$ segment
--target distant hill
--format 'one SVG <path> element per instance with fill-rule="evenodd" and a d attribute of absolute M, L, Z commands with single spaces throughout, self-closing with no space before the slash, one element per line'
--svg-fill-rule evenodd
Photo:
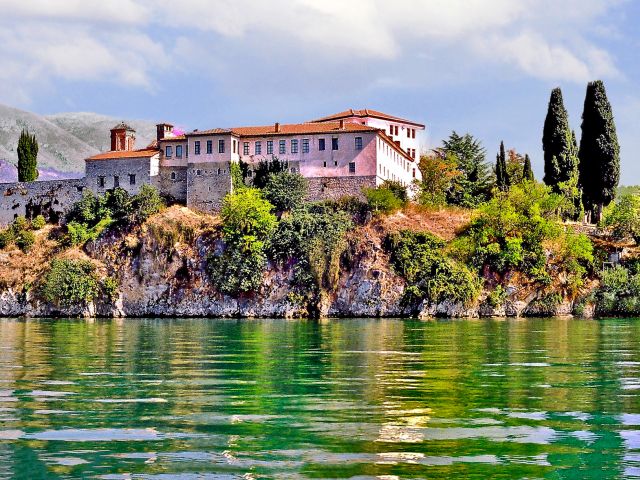
<path fill-rule="evenodd" d="M 131 120 L 111 117 L 90 113 L 65 113 L 43 116 L 0 104 L 0 182 L 15 181 L 16 175 L 17 154 L 16 150 L 19 136 L 24 127 L 36 135 L 39 145 L 38 161 L 41 179 L 67 178 L 81 176 L 84 170 L 84 158 L 110 149 L 109 129 L 124 119 L 136 130 L 136 145 L 141 147 L 149 144 L 155 137 L 155 126 L 154 122 Z"/>

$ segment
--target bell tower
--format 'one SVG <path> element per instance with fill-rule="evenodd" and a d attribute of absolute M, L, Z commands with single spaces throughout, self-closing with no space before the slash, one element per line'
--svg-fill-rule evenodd
<path fill-rule="evenodd" d="M 124 122 L 122 122 L 111 129 L 111 151 L 131 151 L 134 149 L 135 137 L 135 130 Z"/>

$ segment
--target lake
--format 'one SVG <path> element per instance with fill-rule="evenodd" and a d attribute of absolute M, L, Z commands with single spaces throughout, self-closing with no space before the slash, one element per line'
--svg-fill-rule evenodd
<path fill-rule="evenodd" d="M 169 319 L 83 320 L 28 320 L 0 319 L 0 478 L 199 479 L 324 478 L 389 479 L 428 478 L 495 478 L 604 479 L 640 477 L 640 321 L 627 319 L 595 320 L 541 319 L 420 321 L 414 320 L 173 320 Z"/>

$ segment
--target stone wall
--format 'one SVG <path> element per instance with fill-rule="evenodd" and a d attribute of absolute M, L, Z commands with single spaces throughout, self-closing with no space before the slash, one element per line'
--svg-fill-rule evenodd
<path fill-rule="evenodd" d="M 159 174 L 157 182 L 158 189 L 162 195 L 178 202 L 186 204 L 187 200 L 187 173 L 188 167 L 170 166 L 165 167 L 161 166 L 159 170 Z"/>
<path fill-rule="evenodd" d="M 48 221 L 55 222 L 59 221 L 72 205 L 81 199 L 85 183 L 84 179 L 70 179 L 68 180 L 60 180 L 10 183 L 0 184 L 0 225 L 4 226 L 10 223 L 18 216 L 24 216 L 30 219 L 41 214 L 45 216 Z"/>
<path fill-rule="evenodd" d="M 307 178 L 309 186 L 308 200 L 313 201 L 328 199 L 337 199 L 346 196 L 352 196 L 363 197 L 362 190 L 364 187 L 371 188 L 376 188 L 376 176 L 351 176 L 347 177 L 317 177 Z"/>
<path fill-rule="evenodd" d="M 151 165 L 154 160 L 147 157 L 140 158 L 95 160 L 86 162 L 86 186 L 97 195 L 104 195 L 107 190 L 114 189 L 116 186 L 122 188 L 132 195 L 139 193 L 141 186 L 147 184 L 157 186 L 157 175 L 152 175 L 152 170 Z M 97 180 L 101 177 L 104 178 L 104 185 L 100 186 Z M 134 179 L 130 178 L 132 174 L 136 177 Z"/>
<path fill-rule="evenodd" d="M 229 162 L 207 162 L 205 163 L 190 163 L 187 172 L 187 206 L 196 210 L 208 212 L 219 211 L 224 196 L 232 190 L 232 183 Z"/>

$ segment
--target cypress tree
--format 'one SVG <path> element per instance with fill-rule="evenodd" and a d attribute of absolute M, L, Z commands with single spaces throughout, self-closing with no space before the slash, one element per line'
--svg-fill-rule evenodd
<path fill-rule="evenodd" d="M 23 182 L 31 182 L 36 180 L 39 175 L 37 168 L 37 164 L 38 144 L 35 135 L 31 135 L 28 131 L 23 130 L 20 135 L 17 149 L 18 159 L 18 181 Z"/>
<path fill-rule="evenodd" d="M 589 83 L 587 87 L 582 118 L 582 133 L 579 152 L 580 164 L 580 184 L 582 188 L 584 205 L 596 222 L 600 219 L 602 208 L 612 202 L 615 197 L 615 191 L 619 181 L 620 173 L 619 145 L 611 106 L 608 100 L 603 82 L 599 80 Z"/>
<path fill-rule="evenodd" d="M 550 186 L 557 193 L 562 193 L 563 187 L 560 183 L 577 183 L 578 171 L 578 159 L 572 132 L 569 126 L 568 115 L 563 103 L 561 88 L 556 88 L 552 90 L 549 102 L 547 115 L 544 124 L 542 144 L 544 153 L 544 183 Z"/>
<path fill-rule="evenodd" d="M 499 154 L 497 154 L 496 159 L 496 165 L 495 169 L 496 179 L 496 184 L 499 189 L 503 191 L 507 190 L 510 184 L 509 173 L 508 175 L 507 167 L 505 150 L 503 141 L 501 141 Z"/>
<path fill-rule="evenodd" d="M 526 181 L 534 181 L 535 179 L 531 164 L 531 162 L 530 158 L 528 154 L 525 154 L 525 157 L 523 169 L 523 180 Z"/>

